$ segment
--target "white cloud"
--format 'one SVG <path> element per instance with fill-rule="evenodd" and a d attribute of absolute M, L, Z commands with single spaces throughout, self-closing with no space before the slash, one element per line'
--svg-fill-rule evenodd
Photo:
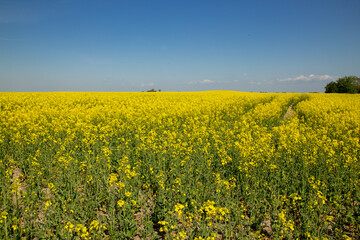
<path fill-rule="evenodd" d="M 275 80 L 268 80 L 258 81 L 260 82 L 253 81 L 249 82 L 250 84 L 255 85 L 274 84 L 275 82 L 279 83 L 292 82 L 301 82 L 320 81 L 333 81 L 337 79 L 339 77 L 335 76 L 332 76 L 327 74 L 323 75 L 319 75 L 311 74 L 307 76 L 303 75 L 302 75 L 290 78 L 279 79 Z"/>
<path fill-rule="evenodd" d="M 326 74 L 324 75 L 317 75 L 311 74 L 307 76 L 303 75 L 301 75 L 296 77 L 290 78 L 280 79 L 276 80 L 279 82 L 304 81 L 312 81 L 314 80 L 319 81 L 334 80 L 338 77 L 334 76 L 331 76 Z"/>
<path fill-rule="evenodd" d="M 207 79 L 203 79 L 205 80 L 193 81 L 187 82 L 188 85 L 203 84 L 231 84 L 238 83 L 241 81 L 239 80 L 230 80 L 220 81 L 216 81 Z"/>
<path fill-rule="evenodd" d="M 263 83 L 259 82 L 251 81 L 248 83 L 255 85 L 261 85 Z"/>
<path fill-rule="evenodd" d="M 207 79 L 203 80 L 197 81 L 193 81 L 186 83 L 190 85 L 199 84 L 210 84 L 215 83 L 215 81 Z"/>
<path fill-rule="evenodd" d="M 253 85 L 260 85 L 269 84 L 273 84 L 274 82 L 274 80 L 264 80 L 262 81 L 257 82 L 255 81 L 250 81 L 249 83 Z"/>
<path fill-rule="evenodd" d="M 203 80 L 199 82 L 205 84 L 211 83 L 214 83 L 214 81 L 212 80 L 207 79 Z"/>

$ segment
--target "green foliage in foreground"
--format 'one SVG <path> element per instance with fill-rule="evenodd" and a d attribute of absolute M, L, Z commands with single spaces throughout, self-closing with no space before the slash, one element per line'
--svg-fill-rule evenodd
<path fill-rule="evenodd" d="M 200 93 L 18 93 L 0 94 L 1 111 L 0 116 L 0 239 L 260 239 L 357 239 L 360 233 L 360 140 L 360 100 L 357 96 L 341 94 L 260 94 L 216 91 Z"/>

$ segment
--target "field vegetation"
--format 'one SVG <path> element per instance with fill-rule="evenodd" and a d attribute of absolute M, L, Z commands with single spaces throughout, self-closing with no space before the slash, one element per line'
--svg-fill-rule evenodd
<path fill-rule="evenodd" d="M 0 239 L 234 239 L 356 239 L 360 237 L 360 142 L 360 98 L 356 95 L 334 94 L 252 93 L 223 91 L 177 93 L 158 92 L 140 93 L 0 93 Z"/>

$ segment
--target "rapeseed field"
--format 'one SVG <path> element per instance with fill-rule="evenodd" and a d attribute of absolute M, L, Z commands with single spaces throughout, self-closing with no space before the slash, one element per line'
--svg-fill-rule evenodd
<path fill-rule="evenodd" d="M 358 95 L 335 94 L 254 93 L 225 91 L 170 93 L 0 93 L 0 239 L 215 239 L 360 239 L 360 99 Z"/>

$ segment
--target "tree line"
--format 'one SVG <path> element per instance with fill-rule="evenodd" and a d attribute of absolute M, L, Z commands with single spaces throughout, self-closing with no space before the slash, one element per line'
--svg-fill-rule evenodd
<path fill-rule="evenodd" d="M 325 93 L 360 93 L 360 78 L 355 76 L 346 76 L 342 78 L 340 78 L 335 82 L 333 81 L 329 83 L 325 86 Z"/>

